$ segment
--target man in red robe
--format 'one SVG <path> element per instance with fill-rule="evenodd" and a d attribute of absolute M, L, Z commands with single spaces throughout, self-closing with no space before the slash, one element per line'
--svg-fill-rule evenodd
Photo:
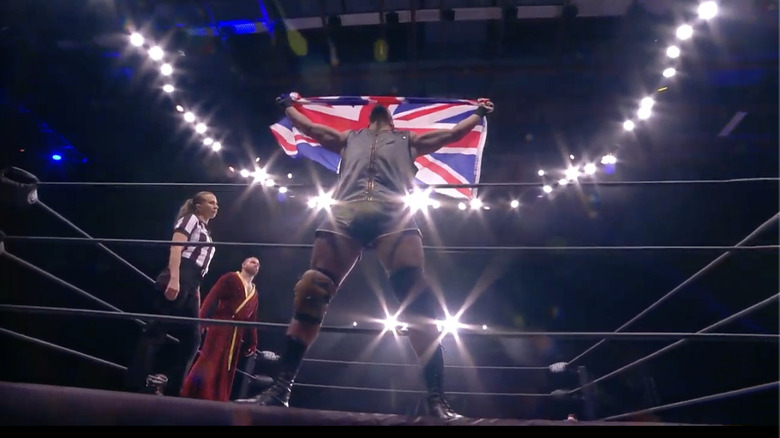
<path fill-rule="evenodd" d="M 255 353 L 257 346 L 257 329 L 223 325 L 213 325 L 207 327 L 204 341 L 198 357 L 186 377 L 181 394 L 184 397 L 218 401 L 228 401 L 230 396 L 240 355 L 248 357 Z M 207 294 L 200 309 L 200 318 L 243 321 L 256 321 L 258 303 L 256 287 L 253 281 L 260 269 L 260 260 L 255 257 L 250 257 L 243 261 L 240 271 L 223 274 Z"/>

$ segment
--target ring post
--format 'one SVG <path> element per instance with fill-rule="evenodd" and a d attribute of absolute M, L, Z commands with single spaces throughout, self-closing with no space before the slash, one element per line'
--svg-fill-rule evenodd
<path fill-rule="evenodd" d="M 595 420 L 595 403 L 593 395 L 593 387 L 587 384 L 591 381 L 590 380 L 585 366 L 578 366 L 577 371 L 579 381 L 579 385 L 583 388 L 583 393 L 582 395 L 584 420 L 589 421 Z"/>

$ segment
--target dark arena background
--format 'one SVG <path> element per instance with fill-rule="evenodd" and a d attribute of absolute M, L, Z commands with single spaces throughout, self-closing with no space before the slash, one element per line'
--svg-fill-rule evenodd
<path fill-rule="evenodd" d="M 0 3 L 0 298 L 0 425 L 709 425 L 778 426 L 778 1 L 772 0 L 72 0 L 6 0 Z M 420 368 L 400 322 L 391 321 L 399 306 L 374 252 L 366 252 L 331 303 L 321 335 L 305 356 L 288 408 L 244 405 L 234 400 L 254 395 L 273 377 L 293 305 L 293 285 L 308 266 L 315 227 L 328 212 L 327 203 L 309 200 L 336 187 L 337 173 L 305 155 L 291 156 L 269 128 L 285 116 L 273 100 L 294 90 L 304 97 L 337 96 L 493 100 L 475 180 L 442 177 L 438 185 L 471 183 L 472 197 L 458 197 L 440 191 L 414 214 L 424 237 L 427 271 L 451 318 L 440 322 L 446 367 L 445 386 L 450 405 L 464 417 L 447 423 L 427 415 Z M 219 198 L 220 213 L 209 223 L 217 250 L 201 288 L 204 297 L 222 273 L 238 270 L 247 256 L 260 258 L 258 320 L 258 353 L 240 361 L 229 402 L 126 392 L 122 384 L 143 324 L 162 317 L 151 311 L 151 281 L 167 262 L 172 222 L 182 202 L 202 189 Z"/>

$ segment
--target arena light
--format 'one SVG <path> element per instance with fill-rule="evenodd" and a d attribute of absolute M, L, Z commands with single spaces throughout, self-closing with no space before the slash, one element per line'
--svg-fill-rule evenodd
<path fill-rule="evenodd" d="M 324 193 L 317 196 L 310 198 L 307 204 L 310 208 L 315 209 L 315 208 L 320 209 L 329 209 L 335 202 L 329 194 L 324 194 Z"/>
<path fill-rule="evenodd" d="M 545 175 L 545 171 L 540 169 L 537 173 L 539 176 L 543 176 Z"/>
<path fill-rule="evenodd" d="M 714 18 L 718 13 L 718 4 L 714 1 L 705 1 L 699 5 L 698 10 L 698 14 L 700 18 L 704 20 L 708 20 Z"/>
<path fill-rule="evenodd" d="M 623 124 L 623 126 L 624 130 L 628 131 L 632 131 L 635 127 L 635 123 L 634 122 L 630 120 L 626 120 Z"/>
<path fill-rule="evenodd" d="M 691 38 L 693 34 L 693 29 L 690 25 L 686 24 L 679 26 L 676 31 L 676 35 L 678 39 L 683 40 L 687 40 Z"/>
<path fill-rule="evenodd" d="M 543 191 L 546 193 L 551 193 L 553 189 L 552 188 L 550 185 L 544 185 L 543 187 Z"/>
<path fill-rule="evenodd" d="M 430 203 L 429 196 L 430 189 L 422 190 L 416 188 L 411 192 L 406 195 L 403 200 L 405 205 L 409 208 L 411 212 L 415 212 L 419 210 L 425 210 Z"/>
<path fill-rule="evenodd" d="M 668 47 L 666 51 L 666 55 L 670 58 L 675 59 L 679 57 L 681 53 L 679 47 L 673 45 Z"/>
<path fill-rule="evenodd" d="M 449 333 L 456 334 L 459 327 L 460 328 L 464 326 L 459 323 L 457 318 L 452 316 L 448 316 L 445 320 L 437 320 L 436 323 L 438 331 L 445 335 Z"/>
<path fill-rule="evenodd" d="M 518 200 L 512 200 L 510 203 L 510 208 L 515 209 L 519 207 L 520 203 Z"/>
<path fill-rule="evenodd" d="M 470 201 L 470 205 L 471 209 L 475 210 L 480 208 L 483 207 L 483 203 L 479 198 L 475 198 Z"/>
<path fill-rule="evenodd" d="M 592 163 L 589 163 L 584 166 L 584 173 L 588 175 L 592 175 L 596 173 L 597 169 L 596 165 Z"/>
<path fill-rule="evenodd" d="M 651 115 L 652 111 L 650 107 L 640 107 L 637 112 L 637 117 L 642 120 L 648 119 Z"/>
<path fill-rule="evenodd" d="M 158 46 L 154 46 L 149 49 L 148 54 L 151 59 L 155 61 L 158 61 L 163 59 L 164 55 L 164 53 L 162 49 Z"/>
<path fill-rule="evenodd" d="M 130 35 L 130 44 L 136 47 L 140 47 L 143 46 L 144 42 L 144 37 L 140 34 L 136 32 Z"/>
<path fill-rule="evenodd" d="M 616 164 L 616 156 L 615 158 L 613 154 L 608 154 L 604 156 L 603 156 L 601 160 L 601 163 L 605 165 L 611 165 Z"/>
<path fill-rule="evenodd" d="M 253 177 L 253 183 L 264 183 L 269 177 L 269 176 L 264 169 L 260 168 L 254 171 L 252 175 Z"/>
<path fill-rule="evenodd" d="M 149 41 L 138 32 L 134 32 L 129 35 L 129 41 L 130 45 L 144 50 L 151 60 L 156 61 L 161 63 L 157 69 L 160 75 L 166 78 L 166 82 L 162 87 L 163 92 L 170 95 L 176 91 L 175 85 L 170 79 L 174 69 L 173 64 L 169 61 L 165 60 L 166 56 L 165 50 L 159 45 Z M 199 122 L 191 111 L 185 111 L 185 106 L 180 102 L 176 102 L 175 109 L 178 113 L 183 113 L 184 120 L 188 123 L 192 124 L 196 133 L 202 136 L 209 130 L 205 123 Z M 202 139 L 204 146 L 210 147 L 215 152 L 222 150 L 222 144 L 213 140 L 210 136 Z"/>
<path fill-rule="evenodd" d="M 663 73 L 662 73 L 665 78 L 670 78 L 676 75 L 676 69 L 672 67 L 671 67 L 664 69 Z"/>

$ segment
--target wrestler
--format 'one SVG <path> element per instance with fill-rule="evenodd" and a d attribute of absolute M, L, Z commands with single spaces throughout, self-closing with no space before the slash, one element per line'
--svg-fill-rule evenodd
<path fill-rule="evenodd" d="M 157 277 L 152 302 L 153 308 L 158 314 L 176 316 L 198 318 L 200 305 L 200 285 L 208 269 L 215 252 L 214 246 L 204 245 L 185 245 L 189 242 L 210 243 L 212 239 L 208 227 L 209 221 L 216 216 L 218 209 L 217 197 L 211 192 L 199 192 L 182 206 L 175 222 L 172 240 L 181 244 L 171 245 L 168 263 Z M 177 324 L 158 321 L 151 321 L 144 327 L 131 364 L 128 368 L 125 382 L 129 391 L 179 396 L 183 380 L 197 353 L 201 338 L 198 324 Z M 178 339 L 179 343 L 171 345 L 170 361 L 157 370 L 157 355 L 168 334 Z"/>
<path fill-rule="evenodd" d="M 206 335 L 199 355 L 184 381 L 181 395 L 185 397 L 219 401 L 228 401 L 231 394 L 237 366 L 240 356 L 248 357 L 255 353 L 257 345 L 257 328 L 215 325 L 205 327 Z M 206 296 L 200 310 L 200 318 L 209 318 L 240 321 L 256 321 L 258 306 L 256 286 L 253 282 L 260 269 L 260 260 L 254 256 L 243 260 L 240 271 L 223 274 L 217 281 Z"/>
<path fill-rule="evenodd" d="M 256 397 L 237 401 L 265 405 L 288 406 L 293 384 L 304 356 L 317 337 L 330 302 L 364 250 L 374 250 L 388 276 L 405 322 L 409 324 L 408 337 L 421 365 L 428 393 L 427 402 L 430 415 L 446 419 L 461 417 L 449 405 L 444 397 L 443 384 L 444 361 L 435 320 L 443 317 L 443 309 L 434 295 L 424 269 L 424 256 L 421 231 L 402 199 L 410 191 L 417 170 L 413 162 L 417 157 L 429 154 L 462 138 L 481 122 L 482 118 L 493 111 L 493 103 L 484 99 L 475 111 L 450 129 L 438 130 L 420 134 L 395 129 L 391 114 L 384 106 L 376 105 L 371 109 L 368 128 L 354 131 L 339 132 L 330 127 L 314 123 L 296 109 L 290 95 L 276 99 L 296 128 L 316 140 L 324 147 L 341 155 L 339 178 L 330 217 L 316 229 L 309 271 L 304 272 L 294 287 L 294 312 L 286 333 L 286 343 L 280 359 L 280 370 L 272 386 Z"/>

